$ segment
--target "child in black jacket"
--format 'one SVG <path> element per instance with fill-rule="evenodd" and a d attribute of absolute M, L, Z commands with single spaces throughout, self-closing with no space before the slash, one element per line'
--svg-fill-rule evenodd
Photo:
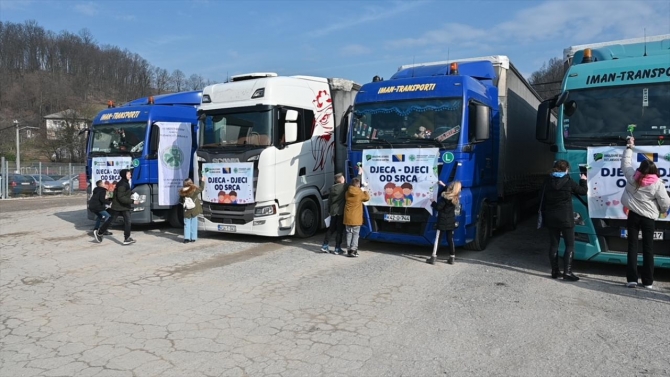
<path fill-rule="evenodd" d="M 448 264 L 453 264 L 455 260 L 454 229 L 458 226 L 456 218 L 460 210 L 460 195 L 462 184 L 458 181 L 453 181 L 441 195 L 440 200 L 432 203 L 432 207 L 437 211 L 436 237 L 432 256 L 426 260 L 427 263 L 434 264 L 437 256 L 437 250 L 439 246 L 440 233 L 444 232 L 447 241 L 450 247 L 450 255 L 447 261 Z M 441 181 L 440 185 L 444 185 Z"/>
<path fill-rule="evenodd" d="M 107 212 L 107 206 L 111 204 L 111 199 L 107 198 L 108 191 L 104 186 L 102 180 L 98 180 L 94 189 L 91 197 L 88 203 L 88 209 L 96 215 L 97 217 L 95 225 L 94 230 L 95 231 L 99 229 L 102 222 L 107 220 L 111 215 Z M 104 235 L 111 235 L 111 232 L 105 232 Z"/>

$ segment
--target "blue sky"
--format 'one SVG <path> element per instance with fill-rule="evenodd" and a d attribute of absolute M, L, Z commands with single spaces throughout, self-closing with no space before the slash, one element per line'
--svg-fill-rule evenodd
<path fill-rule="evenodd" d="M 188 76 L 194 72 L 214 81 L 224 81 L 228 75 L 252 72 L 276 72 L 282 75 L 299 74 L 352 79 L 367 84 L 375 74 L 388 78 L 403 64 L 489 55 L 508 55 L 521 72 L 528 75 L 552 57 L 562 56 L 563 49 L 572 45 L 643 36 L 645 27 L 647 35 L 670 34 L 670 2 L 666 1 L 454 1 L 442 0 L 410 1 L 251 1 L 179 0 L 145 1 L 116 0 L 92 1 L 0 0 L 0 20 L 15 22 L 34 20 L 47 30 L 76 32 L 87 27 L 100 44 L 112 44 L 140 54 L 152 64 L 169 70 L 180 69 Z"/>

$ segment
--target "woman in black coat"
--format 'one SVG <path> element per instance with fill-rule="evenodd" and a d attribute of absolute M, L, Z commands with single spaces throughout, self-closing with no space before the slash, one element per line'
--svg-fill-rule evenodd
<path fill-rule="evenodd" d="M 574 254 L 575 232 L 574 212 L 572 201 L 572 195 L 587 195 L 587 176 L 581 174 L 579 184 L 572 180 L 568 174 L 570 167 L 568 161 L 560 160 L 555 163 L 550 177 L 546 180 L 542 190 L 540 210 L 542 215 L 542 225 L 548 229 L 550 241 L 549 257 L 552 270 L 551 276 L 555 279 L 561 275 L 558 265 L 558 245 L 562 234 L 566 248 L 564 255 L 564 269 L 563 280 L 576 281 L 580 279 L 572 273 L 572 262 Z"/>
<path fill-rule="evenodd" d="M 448 264 L 453 264 L 455 259 L 454 230 L 457 226 L 456 217 L 458 212 L 460 212 L 460 204 L 459 200 L 462 184 L 458 181 L 453 181 L 441 195 L 441 199 L 437 202 L 433 202 L 432 206 L 437 212 L 437 220 L 436 229 L 437 229 L 433 252 L 432 256 L 426 260 L 427 263 L 434 264 L 437 256 L 437 250 L 439 246 L 440 233 L 443 232 L 451 250 L 450 255 L 447 261 Z"/>

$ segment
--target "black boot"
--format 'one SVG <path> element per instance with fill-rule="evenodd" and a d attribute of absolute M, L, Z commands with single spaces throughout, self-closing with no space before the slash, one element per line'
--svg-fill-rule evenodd
<path fill-rule="evenodd" d="M 552 279 L 556 279 L 561 276 L 561 273 L 558 266 L 558 253 L 551 250 L 549 252 L 549 256 L 551 267 L 551 275 Z"/>
<path fill-rule="evenodd" d="M 574 251 L 570 250 L 569 252 L 567 249 L 564 255 L 564 270 L 563 279 L 569 281 L 578 281 L 579 277 L 575 276 L 572 272 L 571 268 L 572 268 L 573 257 L 574 255 Z"/>
<path fill-rule="evenodd" d="M 435 264 L 436 258 L 436 257 L 431 256 L 431 257 L 426 259 L 426 263 L 433 265 Z"/>
<path fill-rule="evenodd" d="M 455 255 L 450 255 L 447 261 L 447 263 L 453 265 L 455 262 Z"/>

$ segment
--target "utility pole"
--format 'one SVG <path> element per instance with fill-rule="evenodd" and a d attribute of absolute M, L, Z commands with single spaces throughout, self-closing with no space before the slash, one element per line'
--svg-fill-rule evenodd
<path fill-rule="evenodd" d="M 15 125 L 16 133 L 16 173 L 20 175 L 20 142 L 19 135 L 20 137 L 19 130 L 19 121 L 14 119 L 13 124 Z"/>

